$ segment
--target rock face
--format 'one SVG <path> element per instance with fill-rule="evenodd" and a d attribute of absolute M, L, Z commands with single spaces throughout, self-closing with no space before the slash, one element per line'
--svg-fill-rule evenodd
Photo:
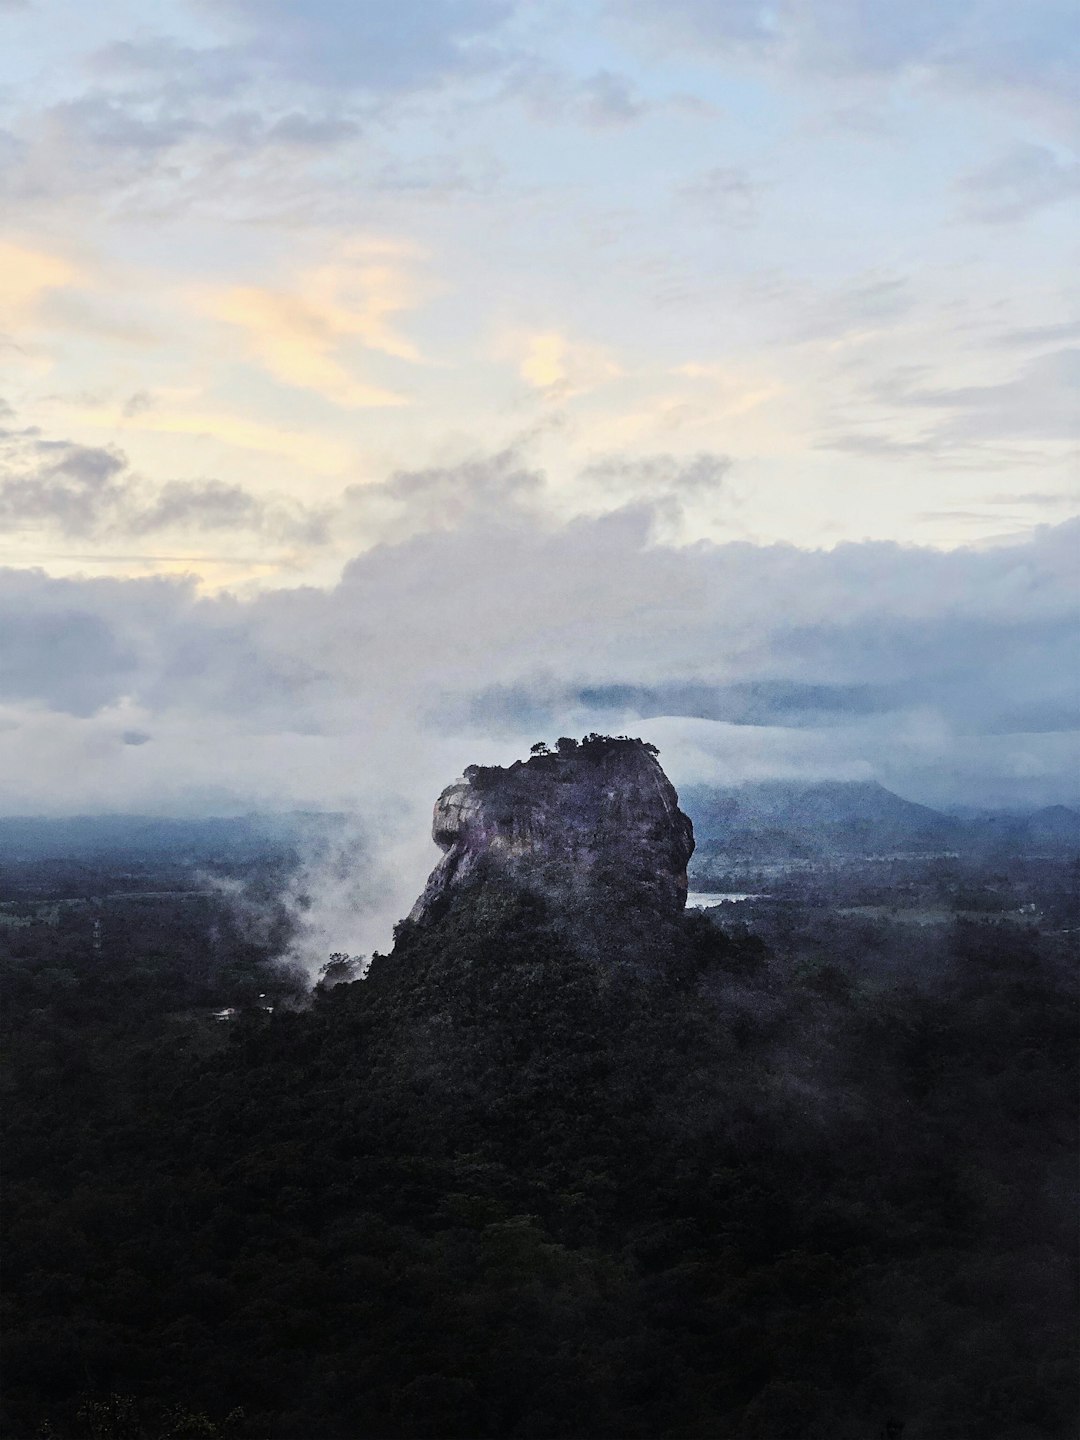
<path fill-rule="evenodd" d="M 604 913 L 621 904 L 670 918 L 685 906 L 688 862 L 694 850 L 693 828 L 651 747 L 638 740 L 593 736 L 580 743 L 560 741 L 557 753 L 534 755 L 507 768 L 470 766 L 464 778 L 445 789 L 434 806 L 433 839 L 445 851 L 408 918 L 421 924 L 438 918 L 457 890 L 480 881 L 485 874 L 499 875 L 552 900 L 556 909 L 575 917 Z"/>

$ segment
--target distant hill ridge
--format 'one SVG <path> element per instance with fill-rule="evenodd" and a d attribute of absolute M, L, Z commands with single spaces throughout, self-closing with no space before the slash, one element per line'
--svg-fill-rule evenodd
<path fill-rule="evenodd" d="M 903 798 L 874 781 L 793 782 L 776 780 L 729 786 L 692 785 L 681 790 L 681 805 L 692 820 L 702 859 L 715 852 L 740 852 L 758 859 L 797 853 L 838 855 L 901 850 L 1080 852 L 1080 811 L 1062 803 L 1027 812 L 966 810 L 954 815 Z M 137 857 L 199 862 L 215 858 L 240 860 L 285 853 L 348 822 L 341 812 L 294 811 L 233 816 L 169 817 L 115 813 L 58 817 L 26 816 L 0 817 L 0 863 L 62 858 L 83 861 Z"/>
<path fill-rule="evenodd" d="M 701 852 L 749 853 L 759 859 L 796 853 L 844 855 L 897 850 L 1077 849 L 1080 845 L 1080 813 L 1061 804 L 1024 814 L 998 812 L 960 817 L 903 798 L 876 782 L 850 781 L 793 782 L 765 781 L 730 787 L 692 786 L 682 790 L 682 803 L 693 821 Z"/>

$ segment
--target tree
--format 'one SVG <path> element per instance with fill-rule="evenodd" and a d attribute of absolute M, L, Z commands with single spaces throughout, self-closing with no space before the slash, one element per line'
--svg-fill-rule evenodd
<path fill-rule="evenodd" d="M 354 957 L 342 952 L 331 953 L 329 960 L 320 970 L 320 984 L 325 988 L 331 988 L 337 984 L 346 983 L 362 977 L 363 962 L 360 957 Z"/>

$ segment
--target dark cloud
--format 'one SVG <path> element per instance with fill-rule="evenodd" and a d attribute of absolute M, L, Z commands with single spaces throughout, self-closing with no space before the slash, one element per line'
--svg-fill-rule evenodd
<path fill-rule="evenodd" d="M 969 219 L 987 223 L 1004 223 L 1020 221 L 1037 211 L 1080 196 L 1080 160 L 1073 158 L 1063 159 L 1043 145 L 1024 143 L 981 170 L 963 177 L 957 184 L 965 200 L 965 213 Z"/>
<path fill-rule="evenodd" d="M 526 466 L 516 450 L 508 449 L 491 458 L 469 460 L 457 465 L 396 472 L 384 482 L 346 487 L 343 498 L 345 516 L 365 532 L 397 541 L 415 533 L 451 529 L 481 517 L 494 524 L 505 511 L 516 518 L 522 509 L 542 496 L 545 486 L 544 477 Z"/>
<path fill-rule="evenodd" d="M 326 539 L 327 512 L 291 502 L 258 497 L 237 484 L 215 480 L 176 480 L 153 486 L 132 473 L 123 451 L 42 439 L 34 432 L 0 432 L 0 522 L 11 529 L 49 529 L 70 538 L 140 537 L 169 531 L 246 532 L 289 543 L 322 544 Z"/>
<path fill-rule="evenodd" d="M 35 440 L 30 446 L 31 464 L 15 473 L 0 474 L 0 522 L 15 528 L 45 524 L 53 526 L 63 534 L 71 536 L 87 536 L 96 532 L 122 501 L 126 489 L 117 481 L 127 466 L 126 458 L 115 450 Z"/>
<path fill-rule="evenodd" d="M 122 406 L 121 413 L 124 418 L 133 418 L 152 409 L 154 404 L 153 398 L 147 391 L 137 391 L 132 394 Z"/>
<path fill-rule="evenodd" d="M 582 470 L 578 481 L 581 491 L 593 490 L 609 500 L 663 502 L 668 501 L 692 503 L 714 500 L 720 495 L 726 478 L 734 463 L 730 456 L 701 452 L 691 456 L 660 454 L 630 459 L 620 454 L 597 457 Z"/>
<path fill-rule="evenodd" d="M 603 727 L 667 717 L 698 719 L 743 726 L 784 726 L 800 728 L 850 722 L 851 717 L 883 713 L 900 707 L 901 698 L 892 687 L 815 684 L 765 679 L 733 684 L 670 680 L 659 684 L 598 683 L 563 685 L 553 682 L 488 687 L 461 702 L 447 696 L 439 713 L 480 729 L 508 729 L 516 733 L 531 727 L 548 732 L 570 712 L 594 718 Z"/>
<path fill-rule="evenodd" d="M 127 527 L 132 534 L 141 535 L 178 527 L 193 527 L 200 530 L 233 529 L 259 530 L 265 521 L 265 505 L 240 485 L 211 480 L 202 482 L 174 481 L 162 485 L 151 503 L 131 517 Z"/>
<path fill-rule="evenodd" d="M 44 592 L 35 579 L 12 571 L 0 572 L 0 610 L 3 614 L 0 675 L 0 703 L 23 701 L 79 716 L 89 716 L 111 702 L 140 672 L 138 652 L 111 625 L 108 618 L 77 603 L 64 604 L 61 591 Z"/>

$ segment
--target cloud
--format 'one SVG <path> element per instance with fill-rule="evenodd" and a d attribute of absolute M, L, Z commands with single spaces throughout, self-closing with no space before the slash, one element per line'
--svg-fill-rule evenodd
<path fill-rule="evenodd" d="M 1007 330 L 996 337 L 995 343 L 1001 347 L 1012 348 L 1042 347 L 1046 345 L 1080 341 L 1080 320 L 1069 320 L 1049 324 L 1015 328 Z"/>
<path fill-rule="evenodd" d="M 587 392 L 624 373 L 605 347 L 574 340 L 559 331 L 552 330 L 531 334 L 525 338 L 519 363 L 519 373 L 533 388 L 545 392 L 548 398 L 562 400 Z"/>
<path fill-rule="evenodd" d="M 213 317 L 245 332 L 250 353 L 277 379 L 288 385 L 312 390 L 335 403 L 350 408 L 393 406 L 409 403 L 403 395 L 357 378 L 339 356 L 351 341 L 399 360 L 415 361 L 420 358 L 415 346 L 391 327 L 391 317 L 415 306 L 419 288 L 393 253 L 380 254 L 380 247 L 357 246 L 337 260 L 304 272 L 288 290 L 241 286 L 204 295 L 203 306 Z"/>
<path fill-rule="evenodd" d="M 841 341 L 862 340 L 879 330 L 890 328 L 910 314 L 916 303 L 909 275 L 872 272 L 855 276 L 829 293 L 808 300 L 800 313 L 796 310 L 791 324 L 792 336 L 797 342 L 825 340 Z"/>
<path fill-rule="evenodd" d="M 311 794 L 290 790 L 291 799 L 323 801 L 362 783 L 411 790 L 410 767 L 422 756 L 449 767 L 513 751 L 534 721 L 515 728 L 513 704 L 492 697 L 518 696 L 560 725 L 619 729 L 621 716 L 698 717 L 696 722 L 777 732 L 822 730 L 818 755 L 863 763 L 895 778 L 902 770 L 911 714 L 934 715 L 940 732 L 939 785 L 949 787 L 949 765 L 1018 702 L 1059 709 L 1072 701 L 1078 523 L 1040 530 L 1031 542 L 982 551 L 941 552 L 883 544 L 848 544 L 827 553 L 741 543 L 674 548 L 653 543 L 647 506 L 565 523 L 539 523 L 533 504 L 540 480 L 506 455 L 492 462 L 394 477 L 388 488 L 426 511 L 424 531 L 385 541 L 349 563 L 337 587 L 270 592 L 242 602 L 227 595 L 195 600 L 190 584 L 50 580 L 40 575 L 10 575 L 5 594 L 23 619 L 63 614 L 94 631 L 104 662 L 92 696 L 103 710 L 127 706 L 123 728 L 152 731 L 157 751 L 171 726 L 202 726 L 205 738 L 184 755 L 173 779 L 197 780 L 206 738 L 221 732 L 239 737 L 305 735 L 306 752 L 330 767 Z M 36 652 L 41 694 L 22 682 L 18 696 L 51 704 L 56 685 L 47 648 Z"/>
<path fill-rule="evenodd" d="M 10 468 L 0 476 L 0 522 L 13 529 L 46 524 L 69 536 L 86 536 L 100 529 L 107 515 L 118 507 L 126 494 L 124 485 L 116 482 L 128 464 L 124 456 L 113 450 L 32 439 L 28 444 L 6 443 Z"/>
<path fill-rule="evenodd" d="M 1066 346 L 1029 357 L 1015 374 L 992 383 L 959 385 L 935 382 L 928 365 L 905 366 L 866 385 L 857 402 L 869 407 L 873 414 L 859 428 L 837 429 L 818 438 L 815 447 L 873 459 L 913 460 L 942 469 L 1009 470 L 1025 465 L 1047 465 L 1062 457 L 1062 449 L 1080 440 L 1080 410 L 1075 399 L 1080 381 L 1080 349 Z M 1003 350 L 1025 348 L 1043 338 L 1053 338 L 1059 327 L 1037 327 L 1000 346 Z"/>
<path fill-rule="evenodd" d="M 343 520 L 366 536 L 396 543 L 419 533 L 453 529 L 468 521 L 484 520 L 495 528 L 504 510 L 518 520 L 522 512 L 537 504 L 536 519 L 541 524 L 539 504 L 546 487 L 542 476 L 526 467 L 517 451 L 510 448 L 489 458 L 469 460 L 454 466 L 431 467 L 413 471 L 397 471 L 382 483 L 347 486 L 343 498 Z"/>
<path fill-rule="evenodd" d="M 12 210 L 29 218 L 66 212 L 77 198 L 83 223 L 98 214 L 174 214 L 189 210 L 234 214 L 238 208 L 281 209 L 306 188 L 326 200 L 319 168 L 327 156 L 355 142 L 362 132 L 361 120 L 327 97 L 268 96 L 255 84 L 245 67 L 228 64 L 219 52 L 188 51 L 164 41 L 152 46 L 117 46 L 90 59 L 99 83 L 80 94 L 44 105 L 29 96 L 12 133 L 0 131 L 0 194 Z"/>
<path fill-rule="evenodd" d="M 174 168 L 182 158 L 209 173 L 223 163 L 222 150 L 232 153 L 233 162 L 241 163 L 260 151 L 329 151 L 358 137 L 361 129 L 355 120 L 331 113 L 311 114 L 293 107 L 280 113 L 248 108 L 210 106 L 197 86 L 194 94 L 179 94 L 171 104 L 159 94 L 90 92 L 47 108 L 41 113 L 41 128 L 23 164 L 31 184 L 38 164 L 57 157 L 65 167 L 64 189 L 82 188 L 73 170 L 77 164 L 100 181 L 113 181 L 127 189 L 141 178 L 153 178 L 167 160 Z M 158 179 L 178 178 L 167 170 Z"/>
<path fill-rule="evenodd" d="M 998 383 L 957 387 L 920 384 L 905 373 L 878 383 L 874 390 L 879 401 L 905 408 L 952 412 L 948 418 L 933 425 L 933 440 L 938 446 L 1001 440 L 1070 441 L 1080 437 L 1080 409 L 1075 401 L 1080 380 L 1080 348 L 1066 347 L 1031 358 L 1015 376 Z"/>
<path fill-rule="evenodd" d="M 600 69 L 585 77 L 568 74 L 535 58 L 518 63 L 506 82 L 503 96 L 523 102 L 533 118 L 545 123 L 570 121 L 596 129 L 618 128 L 634 123 L 653 109 L 626 75 L 606 69 Z"/>
<path fill-rule="evenodd" d="M 105 151 L 126 152 L 129 158 L 137 154 L 149 165 L 163 152 L 174 148 L 189 138 L 202 127 L 191 117 L 161 112 L 142 114 L 109 96 L 89 94 L 53 107 L 49 112 L 50 121 L 59 129 L 79 138 L 86 151 L 96 148 Z"/>
<path fill-rule="evenodd" d="M 325 544 L 326 513 L 285 500 L 257 497 L 239 485 L 214 479 L 169 481 L 154 485 L 131 472 L 125 453 L 116 449 L 43 439 L 34 431 L 0 433 L 0 524 L 9 530 L 50 530 L 65 537 L 91 540 L 120 537 L 139 537 L 166 532 L 181 533 L 242 532 L 289 543 Z"/>
<path fill-rule="evenodd" d="M 595 490 L 599 499 L 624 504 L 649 500 L 657 504 L 690 504 L 713 501 L 720 495 L 733 462 L 728 456 L 702 452 L 691 456 L 661 454 L 632 458 L 618 454 L 599 457 L 586 464 L 579 477 L 577 491 Z"/>
<path fill-rule="evenodd" d="M 0 324 L 6 327 L 21 325 L 34 318 L 40 301 L 51 291 L 71 286 L 80 278 L 78 269 L 71 263 L 56 255 L 32 249 L 10 242 L 0 241 Z"/>
<path fill-rule="evenodd" d="M 405 93 L 436 87 L 451 79 L 471 75 L 490 67 L 496 59 L 488 42 L 515 9 L 510 0 L 398 0 L 391 6 L 379 0 L 309 0 L 301 6 L 294 0 L 203 0 L 203 11 L 231 24 L 239 31 L 238 50 L 246 59 L 282 78 L 305 85 L 363 91 L 378 95 Z"/>
<path fill-rule="evenodd" d="M 1044 145 L 1027 143 L 1019 145 L 986 167 L 961 178 L 957 185 L 964 198 L 965 215 L 972 220 L 995 224 L 1016 222 L 1046 208 L 1080 196 L 1080 160 L 1060 157 Z"/>
<path fill-rule="evenodd" d="M 1033 0 L 1004 7 L 995 0 L 910 0 L 902 6 L 887 0 L 706 0 L 621 0 L 617 13 L 645 25 L 654 40 L 717 55 L 746 55 L 819 76 L 887 79 L 902 76 L 930 79 L 956 87 L 1011 92 L 1037 104 L 1052 96 L 1067 107 L 1075 102 L 1075 75 L 1080 54 L 1080 21 L 1070 0 Z"/>
<path fill-rule="evenodd" d="M 239 485 L 211 479 L 202 481 L 169 481 L 158 487 L 152 498 L 126 517 L 124 528 L 129 535 L 142 536 L 168 530 L 225 531 L 247 531 L 310 544 L 325 542 L 325 522 L 319 513 L 287 513 L 257 497 Z"/>
<path fill-rule="evenodd" d="M 356 138 L 360 132 L 360 126 L 354 121 L 334 116 L 315 117 L 295 110 L 279 117 L 269 124 L 265 132 L 265 139 L 268 144 L 280 144 L 306 149 L 327 149 Z"/>
<path fill-rule="evenodd" d="M 836 434 L 817 442 L 817 448 L 826 449 L 869 458 L 906 459 L 938 456 L 942 447 L 930 439 L 900 439 L 886 434 L 867 431 Z"/>
<path fill-rule="evenodd" d="M 516 734 L 529 727 L 550 732 L 568 712 L 599 717 L 600 723 L 646 722 L 658 718 L 687 718 L 758 727 L 785 726 L 798 729 L 847 722 L 853 717 L 878 714 L 898 708 L 899 696 L 888 686 L 815 684 L 764 680 L 730 684 L 707 683 L 697 680 L 669 680 L 657 685 L 602 683 L 562 687 L 552 682 L 488 687 L 467 698 L 456 715 L 457 721 L 481 728 L 505 728 Z"/>
<path fill-rule="evenodd" d="M 87 67 L 98 79 L 126 84 L 136 95 L 153 94 L 173 105 L 184 105 L 194 99 L 232 99 L 245 86 L 246 72 L 235 51 L 225 46 L 189 46 L 165 35 L 135 41 L 125 40 L 110 43 L 88 56 Z"/>
<path fill-rule="evenodd" d="M 124 649 L 99 617 L 61 612 L 49 615 L 10 613 L 5 616 L 3 696 L 9 700 L 26 700 L 77 716 L 93 715 L 137 669 L 135 654 Z M 43 673 L 39 657 L 49 655 L 49 670 Z"/>

